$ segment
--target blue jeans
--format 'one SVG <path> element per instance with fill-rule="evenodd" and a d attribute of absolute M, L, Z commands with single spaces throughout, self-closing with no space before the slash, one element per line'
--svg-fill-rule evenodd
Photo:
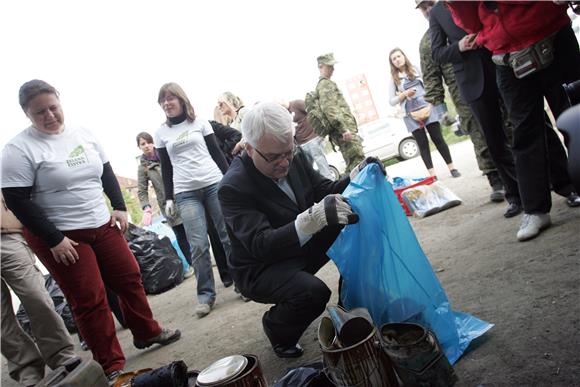
<path fill-rule="evenodd" d="M 191 255 L 197 282 L 198 303 L 211 305 L 215 302 L 216 294 L 207 234 L 206 211 L 213 221 L 226 254 L 228 262 L 231 254 L 231 247 L 217 194 L 218 183 L 196 190 L 179 193 L 175 195 L 177 205 L 182 218 L 186 233 L 191 249 Z"/>

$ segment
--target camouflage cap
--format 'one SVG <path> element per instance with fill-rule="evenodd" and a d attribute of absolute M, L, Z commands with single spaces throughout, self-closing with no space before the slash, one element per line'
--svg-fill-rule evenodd
<path fill-rule="evenodd" d="M 322 64 L 330 66 L 332 66 L 337 63 L 338 63 L 335 59 L 333 53 L 326 53 L 328 54 L 324 54 L 317 57 L 317 62 L 319 65 Z"/>
<path fill-rule="evenodd" d="M 416 5 L 415 9 L 419 8 L 419 6 L 423 3 L 429 1 L 427 0 L 415 0 Z M 431 2 L 433 2 L 432 0 Z"/>

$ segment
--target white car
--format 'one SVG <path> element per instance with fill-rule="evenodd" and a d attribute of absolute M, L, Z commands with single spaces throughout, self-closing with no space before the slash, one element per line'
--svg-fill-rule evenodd
<path fill-rule="evenodd" d="M 415 140 L 407 130 L 402 119 L 391 117 L 382 118 L 373 122 L 359 126 L 359 134 L 363 140 L 364 156 L 373 156 L 383 160 L 397 157 L 404 160 L 419 156 L 419 149 Z M 338 151 L 325 154 L 331 170 L 337 179 L 344 171 L 345 163 L 341 153 Z"/>

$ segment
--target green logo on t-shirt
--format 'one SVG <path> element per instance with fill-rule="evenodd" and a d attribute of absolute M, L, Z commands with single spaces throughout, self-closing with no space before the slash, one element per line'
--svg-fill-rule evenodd
<path fill-rule="evenodd" d="M 66 161 L 69 168 L 71 168 L 79 166 L 88 163 L 88 160 L 84 149 L 82 145 L 78 145 L 73 151 L 71 151 Z"/>
<path fill-rule="evenodd" d="M 173 145 L 176 146 L 178 146 L 187 143 L 189 139 L 189 130 L 182 132 L 175 140 Z"/>

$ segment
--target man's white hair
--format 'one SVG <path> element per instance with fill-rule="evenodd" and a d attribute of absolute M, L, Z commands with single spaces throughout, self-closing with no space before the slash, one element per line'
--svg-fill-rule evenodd
<path fill-rule="evenodd" d="M 244 140 L 255 148 L 262 137 L 267 133 L 272 135 L 282 142 L 288 141 L 289 135 L 294 136 L 294 127 L 292 117 L 288 110 L 278 103 L 272 102 L 261 102 L 253 107 L 245 115 L 242 121 L 241 128 Z"/>

